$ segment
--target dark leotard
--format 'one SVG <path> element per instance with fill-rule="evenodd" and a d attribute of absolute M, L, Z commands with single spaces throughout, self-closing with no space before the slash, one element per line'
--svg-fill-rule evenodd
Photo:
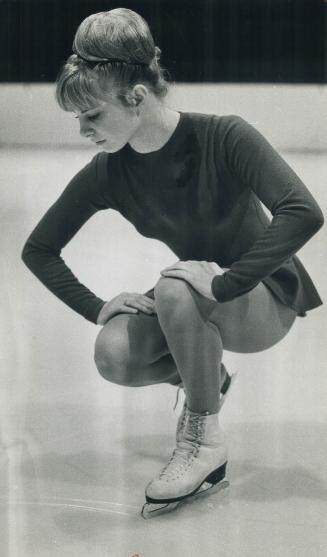
<path fill-rule="evenodd" d="M 182 260 L 214 261 L 228 270 L 212 280 L 213 294 L 219 302 L 229 301 L 251 290 L 261 281 L 284 303 L 303 316 L 307 310 L 319 306 L 322 302 L 308 274 L 295 254 L 323 224 L 323 214 L 308 190 L 284 160 L 256 129 L 238 116 L 216 116 L 182 112 L 178 125 L 170 139 L 160 150 L 145 154 L 136 153 L 128 144 L 116 154 L 99 153 L 73 178 L 57 201 L 48 211 L 27 240 L 23 252 L 23 261 L 50 290 L 73 309 L 94 323 L 104 302 L 78 281 L 60 256 L 61 250 L 89 218 L 98 210 L 111 208 L 120 212 L 142 235 L 163 241 Z M 261 202 L 269 209 L 272 219 L 264 212 Z M 110 218 L 107 229 L 110 235 Z"/>

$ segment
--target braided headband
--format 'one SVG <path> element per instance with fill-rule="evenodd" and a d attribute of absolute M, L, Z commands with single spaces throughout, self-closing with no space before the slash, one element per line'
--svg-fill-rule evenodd
<path fill-rule="evenodd" d="M 78 57 L 91 66 L 94 66 L 100 63 L 120 63 L 130 65 L 137 65 L 143 66 L 145 67 L 150 65 L 147 63 L 136 61 L 126 61 L 121 59 L 113 58 L 106 58 L 95 60 L 89 60 L 83 57 L 79 54 L 75 53 Z"/>

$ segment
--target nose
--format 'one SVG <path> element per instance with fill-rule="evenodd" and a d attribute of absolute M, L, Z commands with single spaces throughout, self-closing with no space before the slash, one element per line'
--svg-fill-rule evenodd
<path fill-rule="evenodd" d="M 94 130 L 93 130 L 91 125 L 89 124 L 91 123 L 86 120 L 82 120 L 81 117 L 79 121 L 80 123 L 80 136 L 88 138 L 94 135 Z"/>

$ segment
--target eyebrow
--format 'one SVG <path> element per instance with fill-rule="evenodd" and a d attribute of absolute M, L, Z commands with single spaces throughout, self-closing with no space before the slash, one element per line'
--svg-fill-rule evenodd
<path fill-rule="evenodd" d="M 80 112 L 83 114 L 90 111 L 95 110 L 101 108 L 99 107 L 92 107 L 87 109 L 83 111 Z"/>

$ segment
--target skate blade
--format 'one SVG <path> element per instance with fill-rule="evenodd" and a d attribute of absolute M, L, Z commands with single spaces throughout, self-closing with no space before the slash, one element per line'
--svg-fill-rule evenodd
<path fill-rule="evenodd" d="M 224 479 L 216 484 L 212 484 L 208 482 L 204 482 L 196 493 L 178 501 L 173 502 L 169 503 L 144 503 L 141 514 L 143 518 L 147 519 L 156 517 L 161 515 L 166 514 L 174 510 L 179 506 L 185 504 L 194 502 L 198 498 L 203 497 L 210 494 L 214 494 L 229 486 L 228 480 Z"/>
<path fill-rule="evenodd" d="M 141 514 L 144 519 L 148 519 L 156 517 L 161 515 L 166 514 L 176 509 L 176 507 L 180 504 L 180 500 L 176 502 L 168 503 L 145 503 L 142 509 Z"/>
<path fill-rule="evenodd" d="M 186 500 L 191 501 L 204 496 L 214 494 L 219 492 L 223 489 L 229 487 L 229 481 L 225 479 L 215 484 L 212 484 L 208 482 L 204 482 L 197 492 Z"/>

